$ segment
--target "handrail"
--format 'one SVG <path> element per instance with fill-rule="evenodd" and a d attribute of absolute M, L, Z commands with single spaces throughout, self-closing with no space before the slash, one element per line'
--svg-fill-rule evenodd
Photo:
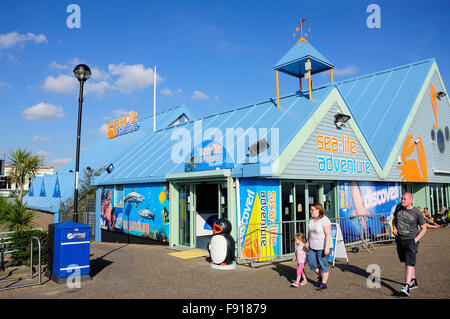
<path fill-rule="evenodd" d="M 27 276 L 22 276 L 11 278 L 4 279 L 0 280 L 0 282 L 4 282 L 16 280 L 21 280 L 25 278 L 33 278 L 33 240 L 36 240 L 38 243 L 38 249 L 39 255 L 38 253 L 39 258 L 38 263 L 38 281 L 33 283 L 4 287 L 5 288 L 0 288 L 0 291 L 18 288 L 31 286 L 38 285 L 42 284 L 41 269 L 41 242 L 39 238 L 33 235 L 30 241 L 30 273 L 29 277 Z"/>

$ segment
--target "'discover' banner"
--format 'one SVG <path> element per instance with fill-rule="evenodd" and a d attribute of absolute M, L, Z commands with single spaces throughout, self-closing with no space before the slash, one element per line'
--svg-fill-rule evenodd
<path fill-rule="evenodd" d="M 279 181 L 273 180 L 243 179 L 240 183 L 240 216 L 239 225 L 248 224 L 240 227 L 239 230 L 241 258 L 245 258 L 275 256 L 280 254 L 280 248 L 281 237 L 279 234 L 281 230 L 280 227 L 281 215 L 279 209 Z M 268 260 L 272 258 L 258 258 L 257 261 Z"/>
<path fill-rule="evenodd" d="M 358 182 L 353 181 L 349 182 L 338 182 L 339 191 L 338 198 L 339 211 L 340 217 L 355 217 L 353 218 L 340 219 L 340 225 L 345 243 L 361 240 L 364 232 L 366 238 L 370 238 L 382 233 L 382 230 L 388 228 L 391 235 L 392 233 L 392 220 L 395 209 L 401 198 L 401 188 L 399 183 L 388 183 L 366 182 L 362 181 Z M 362 219 L 357 218 L 361 216 L 367 216 Z"/>

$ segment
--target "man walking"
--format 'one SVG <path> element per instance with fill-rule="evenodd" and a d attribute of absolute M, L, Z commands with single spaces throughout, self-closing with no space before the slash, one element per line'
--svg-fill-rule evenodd
<path fill-rule="evenodd" d="M 415 272 L 416 256 L 420 239 L 426 234 L 426 223 L 421 212 L 413 206 L 413 195 L 407 192 L 402 195 L 401 202 L 397 207 L 394 214 L 393 225 L 393 232 L 396 237 L 397 250 L 400 261 L 405 263 L 405 285 L 400 292 L 410 297 L 410 289 L 418 288 L 418 285 Z"/>

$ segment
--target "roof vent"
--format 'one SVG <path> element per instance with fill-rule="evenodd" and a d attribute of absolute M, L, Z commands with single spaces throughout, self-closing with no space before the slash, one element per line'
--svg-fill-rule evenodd
<path fill-rule="evenodd" d="M 265 151 L 269 148 L 269 145 L 266 139 L 264 138 L 255 143 L 250 146 L 249 147 L 250 156 L 254 156 L 261 153 Z"/>

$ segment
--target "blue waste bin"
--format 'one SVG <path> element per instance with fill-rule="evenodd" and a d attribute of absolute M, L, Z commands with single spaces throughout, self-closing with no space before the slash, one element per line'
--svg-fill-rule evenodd
<path fill-rule="evenodd" d="M 52 280 L 58 283 L 66 282 L 68 277 L 73 274 L 80 274 L 80 280 L 86 280 L 91 279 L 90 274 L 90 230 L 91 226 L 69 221 L 66 222 L 53 224 L 49 224 L 48 241 L 48 262 L 46 276 Z"/>

